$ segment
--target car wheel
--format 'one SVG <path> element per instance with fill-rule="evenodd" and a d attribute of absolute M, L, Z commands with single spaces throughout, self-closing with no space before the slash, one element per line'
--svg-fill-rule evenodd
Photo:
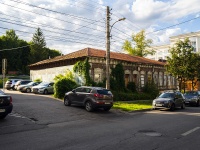
<path fill-rule="evenodd" d="M 200 101 L 198 99 L 196 106 L 199 107 L 200 103 Z"/>
<path fill-rule="evenodd" d="M 172 104 L 170 108 L 171 111 L 174 111 L 175 109 L 175 104 Z"/>
<path fill-rule="evenodd" d="M 66 106 L 70 106 L 71 104 L 70 100 L 66 97 L 64 99 L 64 105 Z"/>
<path fill-rule="evenodd" d="M 108 111 L 112 108 L 110 107 L 104 107 L 104 109 L 103 107 L 104 111 Z"/>
<path fill-rule="evenodd" d="M 89 112 L 93 111 L 92 103 L 89 101 L 88 100 L 85 104 L 85 109 Z"/>
<path fill-rule="evenodd" d="M 6 114 L 3 115 L 2 116 L 1 114 L 0 119 L 3 119 L 8 115 Z"/>
<path fill-rule="evenodd" d="M 27 93 L 30 93 L 31 91 L 30 87 L 29 89 L 28 87 L 26 90 Z"/>
<path fill-rule="evenodd" d="M 185 104 L 184 102 L 181 106 L 181 109 L 185 109 Z"/>
<path fill-rule="evenodd" d="M 45 96 L 47 93 L 48 95 L 48 90 L 46 88 L 44 91 Z"/>

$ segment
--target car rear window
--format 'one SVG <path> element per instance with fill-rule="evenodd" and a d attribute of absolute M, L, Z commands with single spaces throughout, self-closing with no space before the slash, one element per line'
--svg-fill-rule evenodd
<path fill-rule="evenodd" d="M 112 95 L 111 91 L 109 90 L 97 90 L 98 93 L 104 95 Z"/>
<path fill-rule="evenodd" d="M 183 95 L 194 96 L 198 96 L 198 93 L 196 92 L 188 92 Z"/>

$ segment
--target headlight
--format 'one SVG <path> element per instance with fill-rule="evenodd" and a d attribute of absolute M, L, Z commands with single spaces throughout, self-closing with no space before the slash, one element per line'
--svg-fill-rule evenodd
<path fill-rule="evenodd" d="M 198 100 L 198 98 L 199 97 L 195 96 L 191 99 L 194 100 Z"/>

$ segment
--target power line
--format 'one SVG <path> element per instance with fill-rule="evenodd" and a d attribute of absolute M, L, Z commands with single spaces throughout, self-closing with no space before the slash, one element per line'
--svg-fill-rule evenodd
<path fill-rule="evenodd" d="M 28 3 L 18 0 L 9 0 L 11 1 L 19 3 L 33 7 L 48 11 L 59 14 L 72 17 L 80 19 L 89 20 L 93 21 L 95 20 L 91 19 L 83 17 L 77 16 L 70 14 L 64 13 L 49 9 L 41 7 Z"/>
<path fill-rule="evenodd" d="M 71 37 L 70 40 L 62 38 L 51 36 L 45 36 L 48 37 L 44 39 L 48 40 L 52 40 L 62 42 L 70 42 L 82 44 L 93 45 L 93 44 L 85 42 L 81 42 L 80 39 L 71 40 Z M 16 31 L 30 34 L 30 32 L 26 32 L 18 30 L 14 30 Z M 105 44 L 103 43 L 99 43 L 97 40 L 93 42 L 95 42 L 95 45 L 99 44 L 97 43 L 101 44 Z M 8 29 L 9 28 L 0 27 L 0 28 L 4 29 Z M 89 42 L 93 41 L 89 39 L 90 41 Z"/>
<path fill-rule="evenodd" d="M 0 2 L 1 4 L 9 6 L 14 8 L 17 9 L 25 11 L 36 14 L 49 18 L 50 18 L 64 22 L 76 25 L 81 26 L 83 25 L 78 24 L 68 21 L 60 19 L 46 15 L 31 11 L 21 8 L 7 4 Z M 84 21 L 84 22 L 91 23 L 91 21 L 85 20 Z M 98 29 L 90 28 L 91 29 L 97 30 Z M 96 20 L 91 20 L 94 21 L 98 21 Z M 102 26 L 98 25 L 101 27 L 104 27 Z M 101 31 L 103 30 L 98 30 Z M 99 20 L 98 22 L 100 22 Z M 105 23 L 104 21 L 103 23 Z"/>
<path fill-rule="evenodd" d="M 17 25 L 26 27 L 30 28 L 37 29 L 37 27 L 27 26 L 29 25 L 23 25 L 18 23 L 14 23 L 9 21 L 1 20 L 0 18 L 0 21 L 8 23 Z M 89 33 L 85 33 L 81 32 L 73 31 L 75 33 L 86 35 L 92 36 L 101 37 L 101 36 L 90 34 Z M 56 32 L 51 30 L 43 29 L 45 31 L 58 34 L 62 34 L 63 36 L 63 33 L 60 32 Z M 65 31 L 67 31 L 71 32 L 71 30 L 66 30 L 65 28 Z M 64 34 L 64 35 L 65 35 L 66 34 Z"/>
<path fill-rule="evenodd" d="M 200 16 L 198 17 L 197 17 L 184 21 L 170 26 L 156 30 L 152 32 L 148 32 L 147 34 L 149 34 L 160 31 L 170 28 L 174 27 L 175 26 L 176 26 L 189 22 L 193 20 L 199 19 L 200 17 Z"/>
<path fill-rule="evenodd" d="M 29 45 L 23 46 L 14 48 L 6 49 L 1 49 L 0 51 L 3 51 L 14 50 L 22 48 L 32 46 L 30 45 L 34 45 L 35 44 L 31 44 Z"/>

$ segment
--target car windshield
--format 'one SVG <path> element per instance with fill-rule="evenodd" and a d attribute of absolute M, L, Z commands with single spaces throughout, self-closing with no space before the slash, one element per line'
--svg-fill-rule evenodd
<path fill-rule="evenodd" d="M 31 82 L 26 85 L 31 85 L 35 83 L 33 82 Z"/>
<path fill-rule="evenodd" d="M 175 93 L 163 93 L 158 97 L 161 98 L 174 98 L 175 97 Z"/>
<path fill-rule="evenodd" d="M 98 93 L 104 95 L 112 95 L 111 91 L 107 90 L 97 90 Z"/>
<path fill-rule="evenodd" d="M 198 96 L 198 93 L 196 92 L 187 92 L 183 95 L 188 96 Z"/>

